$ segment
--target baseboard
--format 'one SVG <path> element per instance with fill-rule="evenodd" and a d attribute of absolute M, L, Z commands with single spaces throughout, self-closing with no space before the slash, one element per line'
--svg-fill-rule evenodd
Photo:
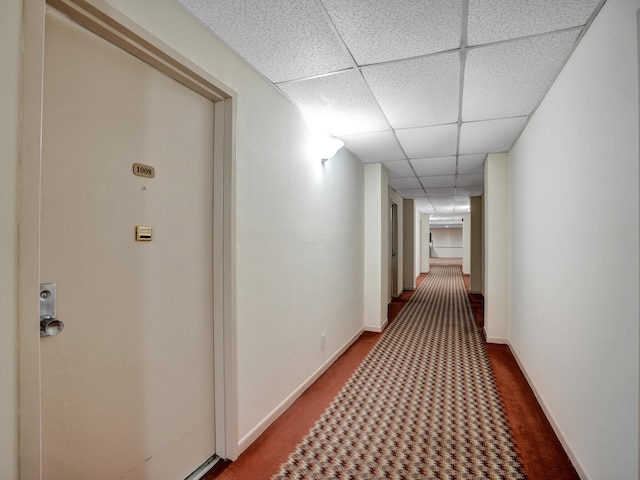
<path fill-rule="evenodd" d="M 245 436 L 238 442 L 237 457 L 245 450 L 279 417 L 301 396 L 304 391 L 312 385 L 345 351 L 358 339 L 365 329 L 361 328 L 356 333 L 306 380 L 297 388 L 282 402 Z"/>
<path fill-rule="evenodd" d="M 507 338 L 499 337 L 486 337 L 486 341 L 487 343 L 498 344 L 508 344 L 509 343 Z"/>
<path fill-rule="evenodd" d="M 510 342 L 506 342 L 519 367 L 526 379 L 545 415 L 552 427 L 555 433 L 572 463 L 580 479 L 585 480 L 590 480 L 590 479 L 571 447 L 570 443 L 559 426 L 541 394 L 539 392 L 520 359 L 516 351 Z"/>
<path fill-rule="evenodd" d="M 388 318 L 387 318 L 380 327 L 369 326 L 365 326 L 363 330 L 364 331 L 378 333 L 382 333 L 386 327 L 388 323 Z"/>

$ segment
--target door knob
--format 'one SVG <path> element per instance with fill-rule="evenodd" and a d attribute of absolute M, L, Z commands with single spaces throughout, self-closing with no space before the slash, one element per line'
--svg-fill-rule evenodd
<path fill-rule="evenodd" d="M 64 328 L 64 323 L 60 320 L 56 318 L 49 315 L 45 315 L 40 318 L 40 337 L 50 336 L 54 336 L 61 332 Z"/>
<path fill-rule="evenodd" d="M 56 318 L 56 284 L 53 283 L 40 284 L 40 337 L 54 336 L 60 333 L 64 328 L 64 323 L 60 320 Z"/>

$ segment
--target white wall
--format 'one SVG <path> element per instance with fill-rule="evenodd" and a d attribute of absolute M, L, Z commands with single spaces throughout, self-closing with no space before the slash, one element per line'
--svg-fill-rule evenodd
<path fill-rule="evenodd" d="M 470 269 L 471 241 L 471 214 L 467 214 L 463 216 L 462 233 L 463 239 L 462 237 L 463 252 L 462 257 L 463 261 L 462 266 L 462 274 L 470 274 Z"/>
<path fill-rule="evenodd" d="M 629 480 L 638 479 L 639 301 L 639 179 L 638 64 L 636 12 L 640 4 L 637 0 L 608 0 L 511 153 L 511 281 L 512 289 L 510 343 L 570 452 L 582 478 Z"/>
<path fill-rule="evenodd" d="M 414 214 L 415 218 L 414 222 L 415 226 L 414 233 L 415 237 L 414 241 L 415 255 L 414 259 L 415 263 L 415 267 L 416 279 L 422 272 L 422 252 L 423 248 L 427 248 L 428 252 L 429 245 L 427 243 L 426 247 L 423 247 L 422 240 L 422 214 L 416 209 Z M 427 242 L 430 240 L 427 238 Z"/>
<path fill-rule="evenodd" d="M 470 197 L 471 212 L 470 229 L 471 240 L 470 267 L 470 291 L 473 293 L 484 293 L 483 285 L 484 277 L 484 264 L 483 259 L 484 255 L 483 220 L 483 200 L 482 196 Z"/>
<path fill-rule="evenodd" d="M 236 140 L 237 376 L 239 453 L 260 433 L 306 381 L 328 364 L 334 355 L 356 338 L 363 326 L 363 210 L 364 188 L 362 163 L 345 149 L 323 167 L 312 145 L 314 138 L 300 112 L 274 88 L 201 27 L 172 0 L 107 0 L 110 4 L 237 92 Z M 9 267 L 1 272 L 0 282 L 15 282 L 15 194 L 16 163 L 3 161 L 2 168 L 3 195 L 10 197 L 0 205 L 4 224 L 13 226 L 3 237 L 0 259 Z M 11 301 L 0 303 L 3 315 L 10 323 L 1 337 L 3 414 L 12 407 L 3 400 L 16 394 L 13 387 L 5 391 L 4 384 L 14 382 L 10 367 L 15 364 L 14 293 L 5 289 Z M 19 97 L 14 78 L 20 72 L 17 67 L 6 69 L 7 63 L 3 62 L 2 96 L 8 100 L 9 109 L 0 109 L 2 132 L 12 138 L 16 133 L 17 111 L 14 100 Z M 18 1 L 15 13 L 3 1 L 0 22 L 14 28 L 22 6 Z M 11 448 L 3 448 L 15 418 L 0 429 L 1 455 L 13 456 Z M 7 159 L 16 158 L 14 141 L 8 143 Z M 15 36 L 15 32 L 2 28 L 3 52 L 5 37 Z M 320 335 L 325 333 L 326 349 L 320 349 Z M 2 460 L 0 469 L 10 468 Z"/>
<path fill-rule="evenodd" d="M 509 161 L 508 154 L 489 154 L 484 164 L 484 210 L 483 215 L 485 227 L 485 234 L 484 245 L 486 261 L 484 275 L 484 316 L 487 341 L 493 343 L 507 343 L 509 328 L 509 293 L 510 289 L 509 266 Z"/>
<path fill-rule="evenodd" d="M 431 233 L 432 243 L 433 244 L 431 254 L 435 258 L 463 258 L 463 237 L 462 228 L 457 227 L 453 228 L 437 227 L 432 225 L 430 229 Z"/>
<path fill-rule="evenodd" d="M 422 273 L 428 273 L 430 270 L 430 244 L 429 246 L 430 233 L 429 214 L 420 214 L 421 236 L 421 251 L 420 260 L 421 258 L 420 271 Z"/>
<path fill-rule="evenodd" d="M 416 266 L 416 218 L 415 201 L 412 199 L 403 199 L 403 281 L 402 286 L 404 290 L 414 290 L 416 286 L 417 271 Z"/>
<path fill-rule="evenodd" d="M 18 466 L 18 451 L 17 358 L 17 233 L 18 219 L 17 215 L 19 148 L 19 132 L 21 81 L 21 48 L 22 0 L 4 0 L 0 5 L 0 61 L 2 67 L 0 71 L 0 326 L 3 330 L 0 339 L 0 409 L 0 477 L 7 480 L 17 478 Z"/>
<path fill-rule="evenodd" d="M 388 173 L 383 164 L 364 164 L 364 230 L 364 328 L 369 331 L 382 332 L 387 322 L 387 307 L 389 292 L 389 202 Z"/>
<path fill-rule="evenodd" d="M 388 302 L 390 302 L 392 297 L 398 296 L 403 292 L 404 266 L 404 200 L 399 194 L 392 189 L 388 187 L 389 203 L 389 213 L 391 208 L 391 203 L 396 204 L 397 208 L 398 235 L 397 244 L 397 258 L 398 266 L 396 274 L 396 291 L 392 293 L 390 288 L 389 290 L 390 294 L 388 297 Z M 391 243 L 392 227 L 389 223 L 389 260 L 390 264 L 389 269 L 389 275 L 392 276 L 391 265 Z M 391 219 L 391 215 L 389 214 L 389 222 Z"/>

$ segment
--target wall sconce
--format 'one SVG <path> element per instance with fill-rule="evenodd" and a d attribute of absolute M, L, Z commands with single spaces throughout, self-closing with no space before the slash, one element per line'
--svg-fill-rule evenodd
<path fill-rule="evenodd" d="M 338 150 L 339 150 L 344 146 L 344 142 L 336 138 L 331 137 L 327 137 L 323 139 L 319 147 L 320 150 L 321 162 L 324 165 L 326 161 L 327 161 L 335 156 Z"/>

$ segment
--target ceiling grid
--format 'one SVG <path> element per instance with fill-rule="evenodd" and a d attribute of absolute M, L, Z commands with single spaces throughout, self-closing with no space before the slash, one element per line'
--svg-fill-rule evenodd
<path fill-rule="evenodd" d="M 464 99 L 464 83 L 466 62 L 467 50 L 467 34 L 468 22 L 469 0 L 463 0 L 462 9 L 462 20 L 460 44 L 460 71 L 459 94 L 460 99 Z M 460 153 L 459 149 L 463 117 L 463 102 L 459 100 L 458 119 L 458 134 L 456 154 L 456 167 L 455 192 L 457 198 L 458 196 L 458 173 L 459 157 Z M 464 214 L 470 211 L 470 205 L 466 205 L 462 208 L 460 213 Z M 455 222 L 456 205 L 454 200 L 453 210 L 454 220 Z M 435 213 L 438 213 L 434 206 L 432 205 Z M 445 218 L 446 224 L 449 218 Z M 435 214 L 433 221 L 436 221 Z"/>
<path fill-rule="evenodd" d="M 509 151 L 535 111 L 605 0 L 369 0 L 177 0 L 185 9 L 278 88 L 307 115 L 339 139 L 365 163 L 383 163 L 389 171 L 389 185 L 403 197 L 414 199 L 419 212 L 429 214 L 435 224 L 459 225 L 463 214 L 469 211 L 469 197 L 483 193 L 482 164 L 487 154 Z"/>

